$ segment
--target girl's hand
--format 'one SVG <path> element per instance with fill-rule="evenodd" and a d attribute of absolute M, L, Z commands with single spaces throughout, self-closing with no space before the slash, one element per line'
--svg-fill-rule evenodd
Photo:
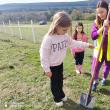
<path fill-rule="evenodd" d="M 104 24 L 103 25 L 104 27 L 108 27 L 109 25 L 109 21 L 108 20 L 104 20 Z"/>
<path fill-rule="evenodd" d="M 93 44 L 89 44 L 89 48 L 93 49 L 94 47 L 94 45 Z"/>
<path fill-rule="evenodd" d="M 52 72 L 47 72 L 46 75 L 51 78 L 52 76 Z"/>

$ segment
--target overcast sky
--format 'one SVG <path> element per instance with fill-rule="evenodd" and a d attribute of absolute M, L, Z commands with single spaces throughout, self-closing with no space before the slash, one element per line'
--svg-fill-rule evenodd
<path fill-rule="evenodd" d="M 0 0 L 0 4 L 14 3 L 29 3 L 42 2 L 68 2 L 81 1 L 85 1 L 83 0 L 51 0 L 53 1 L 47 0 Z"/>

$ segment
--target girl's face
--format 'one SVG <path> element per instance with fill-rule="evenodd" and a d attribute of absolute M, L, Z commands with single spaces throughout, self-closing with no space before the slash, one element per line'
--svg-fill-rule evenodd
<path fill-rule="evenodd" d="M 77 32 L 81 33 L 83 29 L 83 27 L 81 26 L 77 26 L 76 31 L 77 29 Z"/>
<path fill-rule="evenodd" d="M 107 10 L 104 8 L 99 7 L 99 8 L 96 9 L 97 15 L 103 20 L 105 20 L 107 16 Z"/>
<path fill-rule="evenodd" d="M 57 28 L 57 32 L 55 32 L 59 35 L 63 35 L 66 34 L 69 29 L 69 27 L 64 27 L 58 26 Z"/>

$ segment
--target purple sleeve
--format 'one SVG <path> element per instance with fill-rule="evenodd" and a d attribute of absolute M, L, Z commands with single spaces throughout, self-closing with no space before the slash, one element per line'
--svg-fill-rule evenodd
<path fill-rule="evenodd" d="M 92 40 L 96 40 L 98 37 L 98 32 L 97 34 L 98 29 L 95 23 L 94 23 L 92 27 L 92 29 L 91 36 Z M 109 35 L 108 34 L 108 28 L 106 26 L 105 32 L 105 36 Z"/>
<path fill-rule="evenodd" d="M 95 23 L 94 23 L 92 27 L 91 36 L 92 40 L 96 40 L 98 36 L 97 30 L 98 32 L 98 30 Z"/>

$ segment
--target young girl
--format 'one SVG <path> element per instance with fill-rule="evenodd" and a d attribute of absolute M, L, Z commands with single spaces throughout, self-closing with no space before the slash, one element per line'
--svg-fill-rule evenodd
<path fill-rule="evenodd" d="M 70 30 L 72 23 L 70 16 L 65 12 L 57 12 L 54 16 L 50 28 L 48 32 L 44 37 L 42 44 L 41 43 L 40 54 L 41 64 L 44 70 L 46 75 L 49 77 L 50 77 L 51 85 L 51 91 L 53 95 L 54 99 L 55 102 L 57 106 L 63 106 L 63 101 L 66 101 L 67 99 L 63 90 L 63 61 L 66 55 L 67 47 L 86 47 L 93 48 L 93 45 L 91 44 L 79 41 L 72 40 L 67 34 L 67 31 Z"/>
<path fill-rule="evenodd" d="M 80 73 L 81 75 L 82 71 L 82 65 L 84 57 L 84 48 L 82 47 L 78 48 L 80 47 L 75 47 L 71 49 L 73 56 L 74 54 L 75 61 L 75 65 L 76 73 L 79 74 Z M 72 38 L 75 40 L 85 42 L 87 42 L 87 37 L 85 33 L 84 32 L 84 28 L 82 23 L 80 22 L 78 22 L 75 29 L 75 32 Z"/>
<path fill-rule="evenodd" d="M 95 49 L 94 50 L 93 58 L 92 67 L 92 73 L 94 73 L 94 67 L 95 69 L 94 65 L 96 64 L 96 60 L 99 49 L 99 46 L 101 42 L 103 36 L 102 35 L 104 28 L 105 27 L 109 27 L 105 29 L 107 30 L 106 31 L 103 44 L 101 53 L 100 54 L 100 55 L 97 67 L 96 66 L 95 77 L 94 82 L 92 88 L 93 91 L 95 91 L 97 87 L 98 83 L 98 79 L 99 71 L 104 61 L 104 67 L 103 74 L 102 78 L 101 85 L 105 85 L 105 82 L 109 73 L 110 69 L 110 29 L 109 22 L 106 20 L 109 8 L 108 10 L 108 3 L 105 1 L 99 1 L 97 5 L 96 13 L 97 11 L 96 19 L 93 25 L 91 35 L 92 39 L 97 41 L 97 45 Z"/>

